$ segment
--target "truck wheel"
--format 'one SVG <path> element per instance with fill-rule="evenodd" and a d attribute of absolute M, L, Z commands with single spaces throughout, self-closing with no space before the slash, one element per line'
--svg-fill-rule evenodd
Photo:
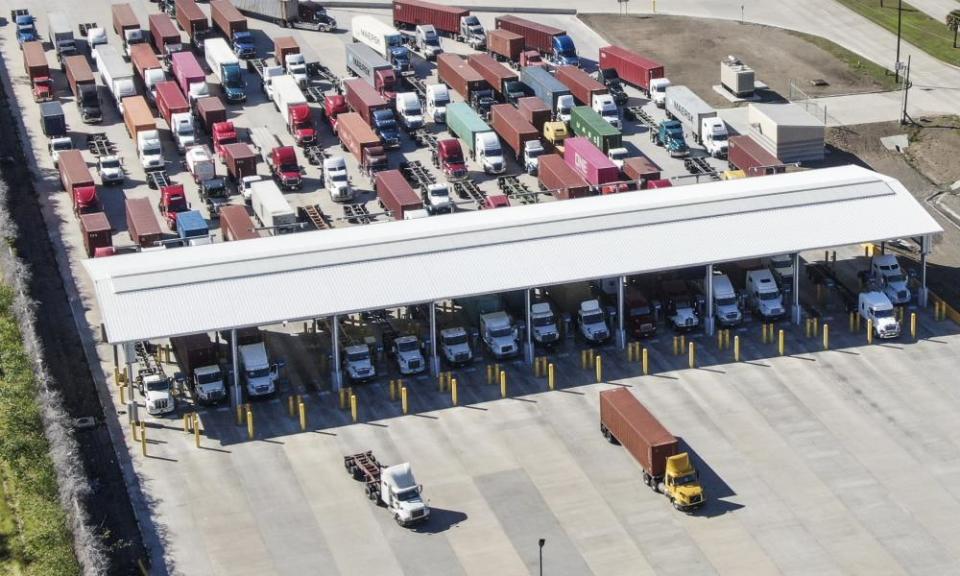
<path fill-rule="evenodd" d="M 403 525 L 403 523 L 399 515 L 400 514 L 394 514 L 394 519 L 397 524 L 402 527 Z"/>
<path fill-rule="evenodd" d="M 610 441 L 611 437 L 609 431 L 605 426 L 601 424 L 600 429 L 602 434 L 604 438 Z"/>

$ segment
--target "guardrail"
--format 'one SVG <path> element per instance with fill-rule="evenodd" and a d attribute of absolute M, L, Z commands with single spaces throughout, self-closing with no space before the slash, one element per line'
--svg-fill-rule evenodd
<path fill-rule="evenodd" d="M 522 13 L 545 14 L 575 15 L 579 12 L 576 9 L 566 8 L 545 8 L 530 6 L 463 6 L 474 12 Z M 392 9 L 392 3 L 382 2 L 340 1 L 329 1 L 323 3 L 324 7 L 328 9 L 366 8 L 371 9 Z"/>

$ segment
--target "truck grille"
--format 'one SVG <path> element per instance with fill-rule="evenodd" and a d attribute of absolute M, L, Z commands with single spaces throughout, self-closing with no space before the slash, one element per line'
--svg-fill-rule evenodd
<path fill-rule="evenodd" d="M 735 313 L 730 313 L 726 314 L 725 318 L 729 320 L 736 320 L 738 317 L 739 316 Z"/>
<path fill-rule="evenodd" d="M 560 336 L 556 333 L 550 333 L 542 336 L 542 341 L 547 342 L 551 342 L 556 341 L 559 337 Z"/>
<path fill-rule="evenodd" d="M 907 291 L 902 290 L 897 292 L 897 298 L 900 300 L 905 300 L 907 297 Z"/>
<path fill-rule="evenodd" d="M 690 497 L 690 502 L 691 504 L 695 504 L 701 502 L 703 496 L 697 495 Z"/>
<path fill-rule="evenodd" d="M 414 510 L 411 515 L 414 519 L 423 517 L 425 512 L 422 508 L 418 510 Z"/>
<path fill-rule="evenodd" d="M 692 327 L 693 325 L 693 319 L 691 318 L 686 318 L 683 323 L 684 326 L 688 327 Z"/>
<path fill-rule="evenodd" d="M 469 359 L 469 355 L 465 352 L 462 352 L 455 354 L 454 359 L 457 361 L 465 361 Z"/>
<path fill-rule="evenodd" d="M 503 354 L 506 354 L 511 353 L 515 350 L 513 345 L 508 345 L 501 348 Z"/>
<path fill-rule="evenodd" d="M 419 369 L 421 366 L 421 362 L 418 360 L 413 360 L 408 363 L 409 368 L 413 370 Z"/>

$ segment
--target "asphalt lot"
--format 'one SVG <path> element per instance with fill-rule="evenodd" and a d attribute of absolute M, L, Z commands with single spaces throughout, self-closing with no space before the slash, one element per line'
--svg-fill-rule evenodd
<path fill-rule="evenodd" d="M 546 383 L 517 362 L 508 365 L 510 399 L 501 400 L 499 387 L 487 384 L 482 361 L 459 373 L 461 407 L 454 408 L 431 376 L 409 380 L 411 415 L 403 416 L 384 379 L 358 390 L 361 423 L 354 425 L 330 392 L 319 339 L 291 327 L 271 329 L 270 350 L 291 359 L 279 398 L 253 405 L 255 430 L 252 442 L 229 408 L 203 410 L 200 450 L 175 417 L 149 420 L 146 457 L 125 427 L 126 449 L 167 565 L 154 571 L 184 574 L 298 574 L 315 572 L 351 574 L 529 574 L 537 569 L 537 538 L 547 538 L 543 569 L 550 574 L 870 573 L 947 574 L 960 560 L 957 514 L 960 494 L 948 480 L 960 466 L 960 441 L 954 421 L 960 398 L 950 386 L 958 338 L 953 327 L 923 317 L 921 341 L 863 345 L 864 336 L 845 333 L 846 317 L 837 316 L 832 351 L 819 352 L 819 339 L 805 339 L 789 326 L 788 357 L 778 357 L 774 346 L 760 343 L 758 326 L 740 330 L 746 363 L 730 364 L 731 354 L 704 336 L 692 336 L 701 351 L 700 369 L 685 369 L 687 357 L 672 355 L 669 334 L 649 343 L 655 375 L 639 377 L 640 367 L 609 346 L 603 349 L 605 383 L 597 384 L 593 369 L 580 368 L 580 351 L 571 346 L 555 356 L 561 391 L 546 392 Z M 636 465 L 622 449 L 604 442 L 597 429 L 597 393 L 610 385 L 628 385 L 695 454 L 711 501 L 702 514 L 687 516 L 674 512 L 667 501 L 643 487 Z M 80 230 L 47 154 L 9 25 L 0 34 L 33 146 L 35 172 L 49 227 L 63 255 L 92 335 L 100 322 L 88 281 L 79 268 Z M 370 449 L 385 463 L 410 461 L 434 508 L 434 520 L 416 531 L 399 529 L 385 511 L 373 507 L 342 467 L 342 455 Z M 103 126 L 85 127 L 78 119 L 61 74 L 54 75 L 75 141 L 80 145 L 84 133 L 105 131 L 124 157 L 129 179 L 122 189 L 102 189 L 102 200 L 116 233 L 114 245 L 127 246 L 122 198 L 145 196 L 155 200 L 116 112 L 108 108 Z M 254 87 L 254 76 L 247 73 L 249 101 L 230 118 L 241 128 L 265 125 L 282 134 L 281 117 Z M 350 35 L 292 31 L 342 75 L 342 45 Z M 293 205 L 318 204 L 335 219 L 343 210 L 315 187 L 317 169 L 308 166 L 305 191 L 286 195 Z M 642 134 L 634 133 L 627 140 L 663 166 L 668 177 L 686 173 L 681 162 L 671 161 Z M 595 54 L 602 41 L 571 17 L 542 18 L 570 28 L 584 54 Z M 119 407 L 110 346 L 99 345 L 103 372 L 95 375 Z M 287 414 L 286 395 L 303 392 L 308 408 L 308 431 Z M 193 206 L 203 206 L 171 145 L 167 155 L 169 173 L 186 185 Z M 253 20 L 261 54 L 270 50 L 268 37 L 291 33 Z M 107 3 L 93 3 L 83 19 L 110 22 Z M 406 140 L 403 154 L 429 165 L 429 156 Z M 328 128 L 320 128 L 323 144 L 340 153 Z M 133 2 L 142 22 L 156 5 Z M 48 6 L 70 12 L 71 4 L 58 0 Z M 366 184 L 349 158 L 355 184 Z M 343 27 L 351 13 L 334 12 Z M 485 179 L 480 185 L 492 193 L 495 184 Z"/>

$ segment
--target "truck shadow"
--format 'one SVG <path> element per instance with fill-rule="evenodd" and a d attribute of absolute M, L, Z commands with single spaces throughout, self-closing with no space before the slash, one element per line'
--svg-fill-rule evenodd
<path fill-rule="evenodd" d="M 467 520 L 468 516 L 463 512 L 432 507 L 431 506 L 429 519 L 424 523 L 415 527 L 412 531 L 423 534 L 434 534 L 444 532 L 453 527 L 454 527 Z"/>
<path fill-rule="evenodd" d="M 700 481 L 708 499 L 705 505 L 697 511 L 695 515 L 709 518 L 726 514 L 744 508 L 742 504 L 736 503 L 726 499 L 737 495 L 735 491 L 717 474 L 682 437 L 677 436 L 680 446 L 680 450 L 685 451 L 689 454 L 700 476 Z"/>

